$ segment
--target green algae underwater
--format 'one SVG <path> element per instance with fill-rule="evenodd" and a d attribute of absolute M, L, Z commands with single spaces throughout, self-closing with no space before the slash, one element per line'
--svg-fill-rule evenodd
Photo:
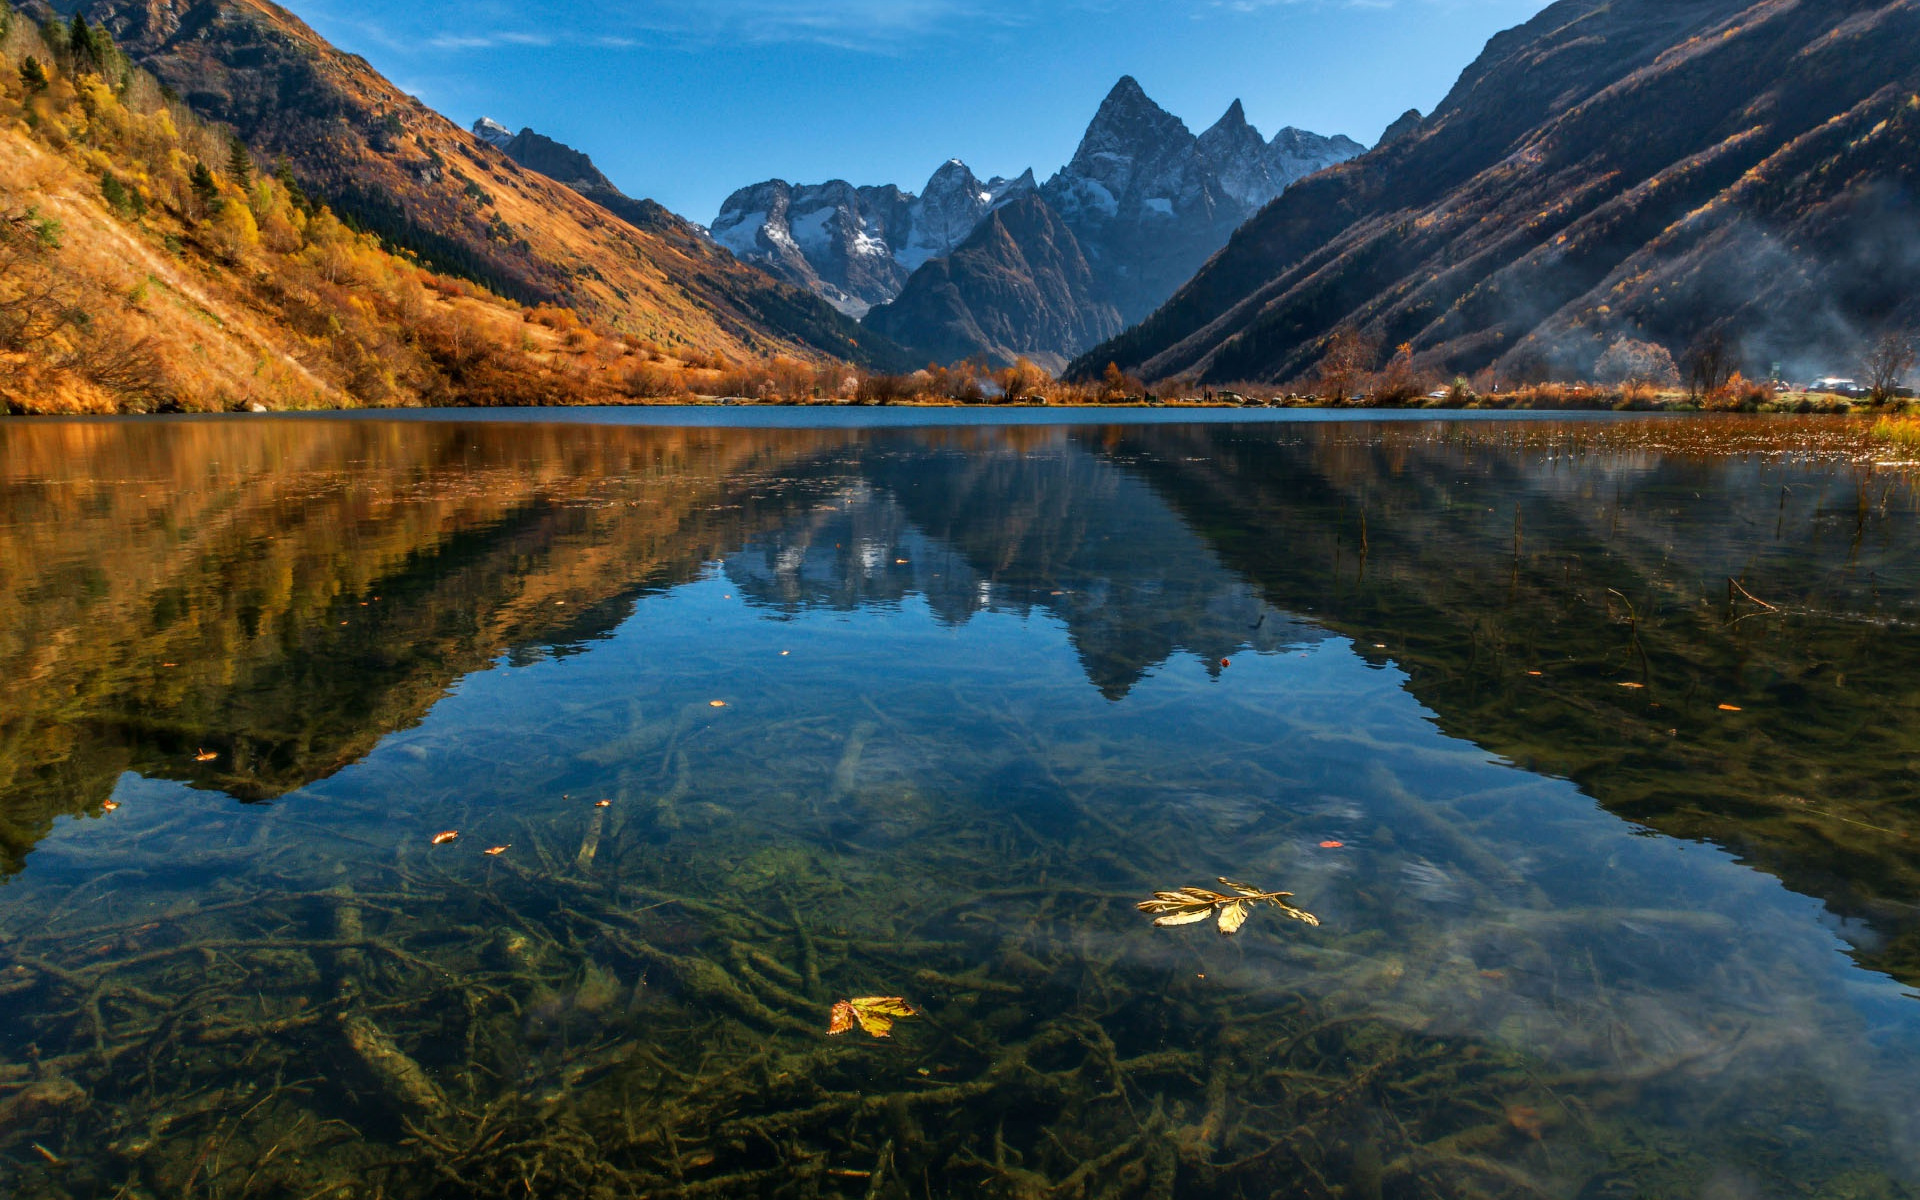
<path fill-rule="evenodd" d="M 22 1197 L 792 1196 L 797 1197 L 1906 1197 L 1920 1193 L 1920 628 L 1920 508 L 1913 468 L 1846 421 L 1771 419 L 1324 422 L 799 429 L 648 426 L 592 421 L 276 420 L 6 423 L 0 446 L 0 1193 Z M 1319 926 L 1259 911 L 1231 938 L 1207 923 L 1156 929 L 1138 902 L 1226 877 L 1288 892 Z M 837 1000 L 899 995 L 915 1009 L 884 1037 L 826 1032 Z"/>

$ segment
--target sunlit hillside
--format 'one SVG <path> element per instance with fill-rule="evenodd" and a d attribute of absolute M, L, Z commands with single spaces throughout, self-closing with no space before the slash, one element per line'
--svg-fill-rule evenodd
<path fill-rule="evenodd" d="M 633 331 L 636 323 L 552 303 L 528 306 L 438 268 L 390 238 L 348 224 L 302 186 L 286 162 L 259 161 L 232 132 L 200 119 L 168 89 L 132 63 L 104 32 L 85 23 L 39 26 L 0 2 L 0 402 L 14 412 L 204 411 L 416 404 L 531 404 L 621 401 L 724 388 L 723 369 L 785 351 L 788 369 L 811 372 L 835 361 L 823 352 L 721 319 L 674 289 L 671 273 L 654 272 L 670 304 L 633 302 L 631 312 L 662 320 L 660 341 Z"/>

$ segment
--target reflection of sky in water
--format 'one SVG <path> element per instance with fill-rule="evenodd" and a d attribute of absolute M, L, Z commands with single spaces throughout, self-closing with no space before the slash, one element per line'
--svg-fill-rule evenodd
<path fill-rule="evenodd" d="M 734 496 L 702 497 L 713 558 L 679 575 L 626 581 L 588 519 L 491 515 L 461 533 L 509 540 L 517 557 L 488 594 L 433 595 L 455 623 L 488 604 L 586 608 L 576 629 L 524 622 L 431 706 L 266 806 L 131 772 L 119 777 L 111 819 L 61 818 L 0 893 L 0 941 L 111 898 L 121 914 L 267 888 L 316 895 L 402 866 L 485 883 L 492 869 L 464 848 L 507 844 L 527 870 L 566 874 L 567 863 L 534 861 L 534 844 L 576 845 L 589 799 L 611 799 L 603 861 L 761 902 L 791 885 L 821 898 L 820 921 L 866 949 L 861 987 L 907 988 L 918 938 L 958 939 L 990 964 L 1038 920 L 1022 888 L 1039 876 L 1082 897 L 1072 945 L 1135 990 L 1115 1007 L 1150 1005 L 1165 980 L 1199 980 L 1257 1006 L 1309 996 L 1333 1013 L 1511 1049 L 1606 1091 L 1593 1111 L 1688 1133 L 1763 1122 L 1769 1093 L 1817 1096 L 1824 1124 L 1766 1129 L 1786 1178 L 1821 1147 L 1855 1138 L 1872 1166 L 1920 1173 L 1920 1008 L 1911 987 L 1859 966 L 1849 951 L 1878 952 L 1890 926 L 1838 913 L 1708 843 L 1648 835 L 1573 782 L 1526 770 L 1450 733 L 1468 718 L 1423 707 L 1412 671 L 1389 643 L 1357 642 L 1278 605 L 1271 577 L 1249 578 L 1221 545 L 1288 558 L 1270 529 L 1227 516 L 1196 532 L 1203 506 L 1138 459 L 1051 436 L 1012 454 L 889 440 L 851 451 L 837 441 L 789 477 L 757 465 Z M 1752 464 L 1683 470 L 1633 520 L 1606 506 L 1615 489 L 1663 477 L 1658 456 L 1636 455 L 1605 477 L 1547 457 L 1461 470 L 1417 497 L 1367 490 L 1375 562 L 1338 559 L 1354 580 L 1408 569 L 1395 544 L 1430 538 L 1407 513 L 1487 509 L 1496 554 L 1455 563 L 1462 578 L 1518 590 L 1508 538 L 1550 537 L 1665 561 L 1676 529 L 1700 522 L 1674 573 L 1713 580 L 1770 555 L 1785 577 L 1827 578 L 1766 532 L 1793 520 L 1840 527 L 1838 554 L 1858 555 L 1831 480 L 1782 495 Z M 1239 938 L 1149 928 L 1130 903 L 1155 887 L 1208 883 L 1221 874 L 1291 891 L 1324 922 L 1313 931 L 1259 911 Z M 1566 508 L 1561 528 L 1506 530 L 1512 501 L 1479 495 L 1515 486 Z M 1660 522 L 1649 516 L 1717 471 L 1741 502 Z M 525 587 L 545 571 L 601 582 L 589 605 Z M 1726 1195 L 1762 1194 L 1749 1163 L 1727 1163 Z M 1173 436 L 1155 469 L 1207 460 Z M 617 494 L 574 501 L 619 529 Z M 441 829 L 459 829 L 461 858 L 425 846 Z"/>
<path fill-rule="evenodd" d="M 242 812 L 167 784 L 123 780 L 121 820 L 68 824 L 36 854 L 32 874 L 47 882 L 113 869 L 120 846 L 152 853 L 166 836 L 315 841 L 343 865 L 455 826 L 476 843 L 509 843 L 559 795 L 614 794 L 624 808 L 644 808 L 660 755 L 645 731 L 673 713 L 695 787 L 679 802 L 675 844 L 736 861 L 792 842 L 844 863 L 853 880 L 926 870 L 958 827 L 1019 818 L 1042 830 L 1065 822 L 1062 791 L 1111 832 L 1094 844 L 1172 886 L 1228 874 L 1292 890 L 1340 936 L 1338 948 L 1262 913 L 1239 940 L 1146 930 L 1122 902 L 1083 939 L 1088 955 L 1226 975 L 1233 987 L 1324 992 L 1339 1005 L 1440 1033 L 1488 1037 L 1569 1067 L 1645 1073 L 1683 1062 L 1681 1097 L 1705 1111 L 1730 1092 L 1818 1080 L 1850 1122 L 1892 1121 L 1896 1145 L 1913 1146 L 1920 1008 L 1901 986 L 1852 968 L 1814 903 L 1700 845 L 1638 836 L 1567 784 L 1526 775 L 1438 733 L 1394 670 L 1374 670 L 1339 641 L 1244 654 L 1219 673 L 1188 657 L 1168 662 L 1114 705 L 1089 687 L 1054 617 L 987 612 L 958 627 L 934 619 L 923 601 L 811 610 L 774 622 L 719 576 L 643 601 L 634 618 L 586 655 L 470 676 L 418 729 L 392 736 L 368 759 L 265 810 Z M 827 799 L 840 738 L 857 725 L 873 726 L 850 793 Z M 986 945 L 1026 915 L 987 906 L 972 931 Z M 148 821 L 177 821 L 184 803 L 201 814 L 184 829 L 149 834 Z M 1089 861 L 1089 880 L 1112 873 Z"/>

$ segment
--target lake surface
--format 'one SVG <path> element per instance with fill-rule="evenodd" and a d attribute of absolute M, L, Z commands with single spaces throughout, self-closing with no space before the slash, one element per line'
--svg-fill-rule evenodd
<path fill-rule="evenodd" d="M 1844 421 L 1766 419 L 994 422 L 784 428 L 732 410 L 705 428 L 623 416 L 0 422 L 0 1195 L 27 1197 L 791 1196 L 796 1197 L 1888 1197 L 1920 1195 L 1920 503 L 1913 469 Z M 1135 902 L 1223 877 L 1289 893 L 1317 927 L 1260 905 L 1232 938 L 1207 923 L 1156 929 Z M 916 1010 L 885 1037 L 826 1031 L 836 1000 L 900 996 Z"/>

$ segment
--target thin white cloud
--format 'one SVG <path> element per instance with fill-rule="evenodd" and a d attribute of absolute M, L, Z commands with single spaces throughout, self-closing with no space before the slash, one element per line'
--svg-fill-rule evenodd
<path fill-rule="evenodd" d="M 1010 0 L 618 0 L 594 5 L 575 0 L 542 6 L 534 17 L 526 7 L 484 0 L 461 9 L 462 25 L 448 28 L 440 11 L 419 16 L 437 27 L 410 27 L 406 16 L 368 10 L 354 0 L 324 0 L 313 7 L 389 49 L 404 52 L 462 53 L 516 45 L 539 46 L 577 44 L 616 49 L 649 46 L 709 47 L 732 45 L 809 44 L 877 54 L 896 54 L 939 38 L 1026 25 L 1033 9 Z"/>

